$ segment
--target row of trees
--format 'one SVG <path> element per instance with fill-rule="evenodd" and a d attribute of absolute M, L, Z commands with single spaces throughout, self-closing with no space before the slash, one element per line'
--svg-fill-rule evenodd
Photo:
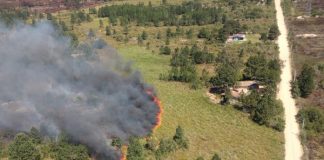
<path fill-rule="evenodd" d="M 144 145 L 141 143 L 139 138 L 133 137 L 130 138 L 127 153 L 127 160 L 144 160 L 145 158 L 145 154 L 144 156 L 145 149 L 155 155 L 156 159 L 165 159 L 166 156 L 172 152 L 173 152 L 179 149 L 188 149 L 189 145 L 188 139 L 185 136 L 184 130 L 179 126 L 178 126 L 175 134 L 172 138 L 166 139 L 161 139 L 160 141 L 156 141 L 154 138 L 150 137 L 146 139 L 146 143 Z"/>
<path fill-rule="evenodd" d="M 78 11 L 78 12 L 71 13 L 70 16 L 70 21 L 72 25 L 77 24 L 81 24 L 83 22 L 88 21 L 86 22 L 91 22 L 92 20 L 91 16 L 82 11 Z"/>
<path fill-rule="evenodd" d="M 33 127 L 29 133 L 18 133 L 15 137 L 13 141 L 9 144 L 7 154 L 9 160 L 39 160 L 43 159 L 48 156 L 56 160 L 72 160 L 70 159 L 79 160 L 88 160 L 89 158 L 88 151 L 86 147 L 82 145 L 76 145 L 68 143 L 68 139 L 64 135 L 60 136 L 59 141 L 55 142 L 47 141 L 48 145 L 48 149 L 45 154 L 44 150 L 39 147 L 40 144 L 44 142 L 45 143 L 43 138 L 38 130 Z"/>
<path fill-rule="evenodd" d="M 167 75 L 161 75 L 161 79 L 165 79 L 170 81 L 174 81 L 187 82 L 191 83 L 193 88 L 198 88 L 202 84 L 201 80 L 198 75 L 197 70 L 195 65 L 198 64 L 210 64 L 214 62 L 215 61 L 215 57 L 213 53 L 208 52 L 206 49 L 202 50 L 196 45 L 193 45 L 190 49 L 187 45 L 187 47 L 179 49 L 175 49 L 175 53 L 172 56 L 170 63 L 171 69 Z M 170 49 L 166 46 L 161 48 L 161 51 L 165 52 L 165 50 L 169 50 Z"/>
<path fill-rule="evenodd" d="M 18 10 L 10 9 L 0 9 L 0 20 L 4 23 L 6 24 L 4 25 L 10 25 L 14 24 L 17 20 L 21 20 L 23 21 L 27 20 L 30 15 L 31 14 L 27 11 L 29 10 L 21 9 L 16 9 Z"/>
<path fill-rule="evenodd" d="M 224 11 L 221 9 L 214 7 L 204 7 L 203 3 L 195 2 L 187 2 L 182 5 L 151 6 L 152 5 L 145 6 L 144 4 L 132 5 L 128 4 L 120 5 L 107 6 L 103 7 L 98 10 L 98 17 L 109 17 L 110 21 L 115 22 L 118 18 L 121 21 L 126 21 L 126 23 L 135 22 L 139 25 L 149 25 L 154 24 L 155 26 L 159 26 L 161 22 L 164 25 L 198 25 L 213 24 L 220 21 L 223 15 Z"/>
<path fill-rule="evenodd" d="M 249 58 L 245 64 L 245 69 L 241 73 L 242 64 L 239 59 L 234 58 L 228 55 L 230 53 L 223 52 L 217 57 L 219 64 L 216 68 L 216 76 L 212 77 L 210 81 L 214 86 L 231 87 L 235 85 L 237 81 L 241 79 L 246 80 L 256 80 L 270 86 L 275 86 L 276 83 L 280 81 L 280 74 L 281 72 L 280 67 L 280 63 L 278 59 L 273 59 L 269 60 L 263 55 L 258 55 L 249 57 Z"/>

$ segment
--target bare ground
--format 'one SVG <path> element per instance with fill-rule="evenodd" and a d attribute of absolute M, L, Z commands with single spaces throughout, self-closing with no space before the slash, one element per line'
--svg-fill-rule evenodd
<path fill-rule="evenodd" d="M 290 82 L 292 78 L 292 75 L 290 53 L 287 36 L 287 31 L 281 6 L 281 0 L 275 0 L 277 23 L 281 34 L 278 39 L 279 51 L 280 51 L 279 58 L 283 61 L 283 65 L 281 77 L 281 81 L 279 85 L 279 89 L 278 98 L 282 100 L 285 111 L 285 120 L 286 124 L 284 132 L 285 140 L 285 160 L 300 160 L 303 154 L 303 150 L 299 136 L 300 132 L 298 124 L 295 117 L 298 111 L 296 106 L 295 101 L 291 96 L 290 89 Z"/>

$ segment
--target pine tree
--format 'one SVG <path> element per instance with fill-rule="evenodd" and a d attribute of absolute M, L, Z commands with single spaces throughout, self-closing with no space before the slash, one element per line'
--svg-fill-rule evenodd
<path fill-rule="evenodd" d="M 274 40 L 278 38 L 276 37 L 278 37 L 280 33 L 277 24 L 276 26 L 275 24 L 271 26 L 268 34 L 268 39 L 270 40 Z"/>
<path fill-rule="evenodd" d="M 182 130 L 181 126 L 178 126 L 176 130 L 176 132 L 173 138 L 173 139 L 177 144 L 180 148 L 188 148 L 188 144 L 186 138 L 185 139 L 183 128 Z"/>
<path fill-rule="evenodd" d="M 107 26 L 106 29 L 106 35 L 109 36 L 112 34 L 111 30 L 109 29 L 111 28 Z"/>
<path fill-rule="evenodd" d="M 143 40 L 147 40 L 148 39 L 148 35 L 146 31 L 143 31 L 141 35 L 141 36 Z"/>
<path fill-rule="evenodd" d="M 301 96 L 305 98 L 309 96 L 315 88 L 315 79 L 314 81 L 315 75 L 315 71 L 313 67 L 307 64 L 305 64 L 302 69 L 301 73 L 298 77 L 298 85 L 301 92 Z"/>
<path fill-rule="evenodd" d="M 291 81 L 290 85 L 291 83 L 291 91 L 290 89 L 293 98 L 296 98 L 300 96 L 300 91 L 298 83 L 298 81 Z"/>
<path fill-rule="evenodd" d="M 103 22 L 101 18 L 99 21 L 99 27 L 102 28 L 103 26 Z"/>
<path fill-rule="evenodd" d="M 31 139 L 34 144 L 38 144 L 41 143 L 42 138 L 40 133 L 36 128 L 32 127 L 30 131 L 30 137 Z"/>

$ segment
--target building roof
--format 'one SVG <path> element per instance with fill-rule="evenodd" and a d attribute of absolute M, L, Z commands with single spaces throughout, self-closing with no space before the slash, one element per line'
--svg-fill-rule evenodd
<path fill-rule="evenodd" d="M 240 37 L 245 38 L 245 34 L 234 34 L 233 37 Z"/>
<path fill-rule="evenodd" d="M 252 80 L 250 81 L 240 81 L 235 85 L 238 87 L 248 87 L 252 85 L 257 84 L 257 82 Z"/>

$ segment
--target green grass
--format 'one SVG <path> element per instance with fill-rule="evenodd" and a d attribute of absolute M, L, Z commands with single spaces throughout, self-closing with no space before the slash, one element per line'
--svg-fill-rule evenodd
<path fill-rule="evenodd" d="M 183 127 L 190 144 L 188 150 L 181 150 L 171 154 L 167 159 L 177 160 L 186 159 L 194 159 L 200 156 L 210 159 L 213 154 L 217 152 L 224 160 L 246 160 L 259 159 L 268 160 L 266 159 L 276 160 L 283 159 L 284 155 L 284 151 L 283 142 L 284 144 L 283 134 L 262 126 L 257 125 L 249 119 L 247 115 L 237 110 L 230 106 L 224 107 L 210 103 L 208 99 L 205 95 L 206 89 L 196 90 L 190 89 L 188 85 L 183 83 L 163 81 L 159 80 L 159 74 L 168 71 L 169 57 L 155 54 L 140 47 L 128 45 L 117 46 L 119 51 L 123 57 L 134 62 L 134 66 L 141 71 L 146 82 L 155 86 L 164 107 L 162 126 L 154 133 L 154 137 L 159 138 L 169 138 L 173 136 L 176 127 L 179 125 Z"/>

